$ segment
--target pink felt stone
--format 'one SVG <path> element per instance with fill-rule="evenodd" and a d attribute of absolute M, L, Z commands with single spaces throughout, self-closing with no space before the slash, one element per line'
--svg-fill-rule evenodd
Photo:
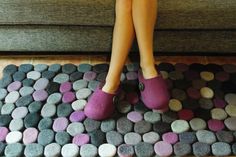
<path fill-rule="evenodd" d="M 86 117 L 83 111 L 75 111 L 72 113 L 71 114 L 69 118 L 71 122 L 79 122 L 83 121 Z"/>
<path fill-rule="evenodd" d="M 65 103 L 69 103 L 73 101 L 74 101 L 76 96 L 75 96 L 74 92 L 66 92 L 63 94 L 62 101 Z"/>
<path fill-rule="evenodd" d="M 159 156 L 165 157 L 166 156 L 170 156 L 172 154 L 173 150 L 172 145 L 164 141 L 160 141 L 158 142 L 154 145 L 154 149 L 155 153 Z"/>
<path fill-rule="evenodd" d="M 178 71 L 183 72 L 188 70 L 189 68 L 187 64 L 183 63 L 176 63 L 175 66 L 176 71 Z"/>
<path fill-rule="evenodd" d="M 33 97 L 35 101 L 43 101 L 47 99 L 48 95 L 48 93 L 44 90 L 37 90 L 33 93 Z"/>
<path fill-rule="evenodd" d="M 88 71 L 84 73 L 83 78 L 84 80 L 89 81 L 94 80 L 95 79 L 97 75 L 96 72 L 92 71 Z"/>
<path fill-rule="evenodd" d="M 69 92 L 72 88 L 72 84 L 69 82 L 65 82 L 60 85 L 60 89 L 59 89 L 61 93 Z"/>
<path fill-rule="evenodd" d="M 129 71 L 131 72 L 127 72 L 126 75 L 127 80 L 136 80 L 138 77 L 137 72 Z"/>
<path fill-rule="evenodd" d="M 79 146 L 81 146 L 85 144 L 88 144 L 90 139 L 89 136 L 90 135 L 84 134 L 78 134 L 74 136 L 72 142 L 73 143 Z"/>
<path fill-rule="evenodd" d="M 63 131 L 67 128 L 68 124 L 68 119 L 64 117 L 58 117 L 60 118 L 56 118 L 54 121 L 53 126 L 53 130 L 56 132 Z"/>
<path fill-rule="evenodd" d="M 194 114 L 192 110 L 187 109 L 183 109 L 179 111 L 178 114 L 179 119 L 186 120 L 191 120 L 194 116 Z"/>
<path fill-rule="evenodd" d="M 131 111 L 133 112 L 130 112 L 127 114 L 127 118 L 131 121 L 135 123 L 140 121 L 144 118 L 143 117 L 141 113 L 136 111 Z"/>
<path fill-rule="evenodd" d="M 214 98 L 213 101 L 215 107 L 218 108 L 224 108 L 226 106 L 226 102 L 222 99 L 218 98 Z"/>
<path fill-rule="evenodd" d="M 221 72 L 217 72 L 215 75 L 215 79 L 222 82 L 226 81 L 230 79 L 230 77 L 229 73 L 228 73 L 224 71 L 219 71 Z"/>
<path fill-rule="evenodd" d="M 38 130 L 35 128 L 28 128 L 24 130 L 23 135 L 23 142 L 24 144 L 28 144 L 36 142 L 38 135 Z"/>
<path fill-rule="evenodd" d="M 224 122 L 220 120 L 215 119 L 211 119 L 209 120 L 208 121 L 208 127 L 211 131 L 215 131 L 215 132 L 223 130 L 225 127 Z"/>
<path fill-rule="evenodd" d="M 136 104 L 139 100 L 138 94 L 135 92 L 130 92 L 126 94 L 126 100 L 131 104 Z"/>
<path fill-rule="evenodd" d="M 178 140 L 178 135 L 176 133 L 172 132 L 166 132 L 168 133 L 164 133 L 162 136 L 162 140 L 170 144 L 175 144 Z"/>
<path fill-rule="evenodd" d="M 12 82 L 12 83 L 8 85 L 7 89 L 9 92 L 16 91 L 19 89 L 20 89 L 20 88 L 22 85 L 23 84 L 19 81 L 14 81 L 16 82 Z"/>
<path fill-rule="evenodd" d="M 0 142 L 5 141 L 5 139 L 7 135 L 9 132 L 8 128 L 4 127 L 0 127 Z"/>
<path fill-rule="evenodd" d="M 190 87 L 187 89 L 187 93 L 189 97 L 194 99 L 198 99 L 202 96 L 201 95 L 198 89 L 192 88 L 194 87 Z"/>

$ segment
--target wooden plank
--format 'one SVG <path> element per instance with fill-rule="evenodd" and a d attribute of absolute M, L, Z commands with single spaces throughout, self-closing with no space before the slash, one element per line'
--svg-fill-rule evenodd
<path fill-rule="evenodd" d="M 113 26 L 115 14 L 114 10 L 115 4 L 115 0 L 13 0 L 1 0 L 0 5 L 0 13 L 1 11 L 0 22 L 1 25 L 16 24 L 38 24 L 61 25 L 88 25 Z M 159 29 L 236 29 L 236 0 L 163 0 L 158 0 L 158 15 L 156 28 Z"/>
<path fill-rule="evenodd" d="M 110 52 L 112 43 L 112 27 L 95 27 L 73 26 L 0 26 L 0 51 L 53 51 L 61 51 L 66 53 L 68 51 L 78 51 L 82 52 L 86 51 L 95 52 Z M 191 53 L 206 52 L 213 53 L 217 52 L 226 53 L 236 53 L 236 31 L 226 31 L 222 30 L 214 31 L 209 31 L 205 30 L 199 31 L 189 31 L 185 30 L 179 31 L 175 31 L 159 30 L 155 31 L 154 38 L 154 50 L 157 52 L 178 52 Z M 137 51 L 138 47 L 135 41 L 131 51 Z"/>

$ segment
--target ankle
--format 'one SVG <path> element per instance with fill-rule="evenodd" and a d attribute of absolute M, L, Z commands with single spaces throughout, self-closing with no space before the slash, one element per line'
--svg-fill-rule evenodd
<path fill-rule="evenodd" d="M 115 82 L 106 82 L 103 87 L 102 90 L 108 93 L 110 93 L 114 94 L 118 88 L 120 83 L 119 82 L 119 81 Z"/>

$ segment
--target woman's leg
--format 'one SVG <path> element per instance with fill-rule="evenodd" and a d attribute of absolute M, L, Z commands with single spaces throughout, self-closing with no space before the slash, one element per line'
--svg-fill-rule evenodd
<path fill-rule="evenodd" d="M 104 91 L 110 93 L 114 93 L 118 87 L 120 83 L 120 76 L 127 58 L 129 52 L 133 42 L 135 35 L 132 17 L 132 0 L 116 0 L 115 15 L 116 13 L 115 26 L 114 24 L 113 36 L 112 51 L 110 64 L 107 76 L 106 77 L 106 82 L 102 89 Z"/>
<path fill-rule="evenodd" d="M 142 72 L 145 79 L 154 77 L 158 75 L 158 73 L 155 68 L 155 59 L 153 55 L 153 39 L 154 27 L 156 22 L 157 14 L 157 0 L 133 0 L 132 7 L 132 13 L 134 26 L 136 34 L 137 41 L 139 46 L 140 56 L 140 67 L 142 68 Z"/>

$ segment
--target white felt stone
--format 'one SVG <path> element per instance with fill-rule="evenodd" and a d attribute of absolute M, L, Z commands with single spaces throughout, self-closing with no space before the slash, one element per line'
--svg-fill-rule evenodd
<path fill-rule="evenodd" d="M 49 157 L 56 157 L 60 156 L 61 148 L 61 146 L 57 143 L 50 143 L 52 144 L 47 144 L 49 145 L 45 146 L 44 151 L 44 156 Z"/>
<path fill-rule="evenodd" d="M 8 94 L 5 98 L 5 103 L 15 103 L 18 99 L 20 95 L 18 91 L 13 91 L 9 93 Z"/>
<path fill-rule="evenodd" d="M 79 147 L 75 144 L 68 143 L 70 144 L 66 144 L 62 147 L 61 151 L 61 155 L 64 157 L 77 157 L 79 154 Z"/>
<path fill-rule="evenodd" d="M 116 152 L 116 147 L 114 145 L 106 143 L 105 143 L 101 145 L 100 145 L 98 149 L 98 154 L 102 157 L 111 157 L 115 156 Z"/>
<path fill-rule="evenodd" d="M 176 120 L 172 122 L 171 127 L 172 131 L 176 133 L 181 133 L 189 130 L 190 127 L 189 126 L 188 122 L 185 120 Z"/>
<path fill-rule="evenodd" d="M 236 105 L 232 105 L 230 104 L 226 106 L 225 109 L 225 110 L 229 116 L 234 117 L 236 117 Z"/>
<path fill-rule="evenodd" d="M 224 109 L 219 108 L 215 108 L 211 110 L 211 115 L 212 119 L 223 120 L 227 118 L 227 114 Z"/>
<path fill-rule="evenodd" d="M 19 131 L 11 131 L 13 132 L 9 132 L 6 137 L 6 142 L 9 144 L 13 143 L 17 143 L 17 142 L 21 141 L 22 137 L 22 133 Z"/>

